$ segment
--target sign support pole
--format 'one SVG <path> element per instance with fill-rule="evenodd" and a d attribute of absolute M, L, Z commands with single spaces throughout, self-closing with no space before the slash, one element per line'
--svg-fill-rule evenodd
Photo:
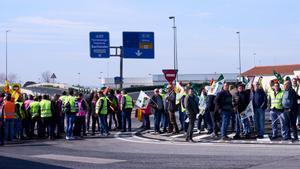
<path fill-rule="evenodd" d="M 111 46 L 110 49 L 113 49 L 115 52 L 109 56 L 112 57 L 120 57 L 120 76 L 121 80 L 120 85 L 120 89 L 124 88 L 123 87 L 123 47 L 121 46 Z"/>

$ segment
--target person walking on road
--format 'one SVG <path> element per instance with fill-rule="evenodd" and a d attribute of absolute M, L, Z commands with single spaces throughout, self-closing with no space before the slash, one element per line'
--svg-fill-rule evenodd
<path fill-rule="evenodd" d="M 53 111 L 54 111 L 52 102 L 49 100 L 49 96 L 45 94 L 40 102 L 41 117 L 42 125 L 42 137 L 45 137 L 45 130 L 47 134 L 46 138 L 54 139 L 54 134 L 53 115 Z"/>
<path fill-rule="evenodd" d="M 194 142 L 193 137 L 193 133 L 194 125 L 197 113 L 199 112 L 199 110 L 196 96 L 194 94 L 192 88 L 188 87 L 187 90 L 187 94 L 184 100 L 185 110 L 186 108 L 186 113 L 188 117 L 189 121 L 189 125 L 186 136 L 186 141 L 190 142 Z"/>
<path fill-rule="evenodd" d="M 108 132 L 107 115 L 108 113 L 108 100 L 104 94 L 103 91 L 100 91 L 99 94 L 99 98 L 96 104 L 96 108 L 95 110 L 97 115 L 98 115 L 100 123 L 100 132 L 101 136 L 108 136 L 109 133 Z"/>

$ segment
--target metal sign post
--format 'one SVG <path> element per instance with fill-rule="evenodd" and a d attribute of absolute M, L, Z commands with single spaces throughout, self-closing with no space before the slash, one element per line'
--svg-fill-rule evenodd
<path fill-rule="evenodd" d="M 120 85 L 120 89 L 124 88 L 123 87 L 123 47 L 121 46 L 112 46 L 109 48 L 113 50 L 113 52 L 111 52 L 110 56 L 113 57 L 120 57 L 120 74 L 118 84 Z"/>

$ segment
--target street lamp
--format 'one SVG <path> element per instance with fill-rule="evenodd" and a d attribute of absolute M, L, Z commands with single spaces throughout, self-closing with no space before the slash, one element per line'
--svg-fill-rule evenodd
<path fill-rule="evenodd" d="M 174 47 L 173 51 L 174 49 L 174 69 L 178 69 L 178 65 L 177 54 L 177 28 L 175 22 L 175 16 L 170 16 L 169 19 L 173 20 L 173 25 L 172 29 L 173 28 L 174 38 L 174 42 L 173 42 Z"/>
<path fill-rule="evenodd" d="M 10 30 L 6 30 L 6 80 L 8 80 L 8 48 L 7 37 L 9 31 L 10 33 Z"/>
<path fill-rule="evenodd" d="M 240 41 L 240 32 L 236 32 L 238 35 L 238 46 L 239 44 L 238 48 L 239 52 L 238 50 L 239 54 L 239 75 L 241 78 L 241 68 L 242 70 L 241 65 L 241 54 Z"/>
<path fill-rule="evenodd" d="M 80 72 L 78 72 L 78 87 L 80 87 Z"/>
<path fill-rule="evenodd" d="M 256 67 L 256 53 L 253 53 L 254 61 L 254 67 Z"/>

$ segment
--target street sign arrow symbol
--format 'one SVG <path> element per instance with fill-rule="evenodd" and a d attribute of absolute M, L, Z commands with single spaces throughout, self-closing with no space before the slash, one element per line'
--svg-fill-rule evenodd
<path fill-rule="evenodd" d="M 136 53 L 135 53 L 138 57 L 142 55 L 143 53 L 139 50 L 138 49 Z"/>

